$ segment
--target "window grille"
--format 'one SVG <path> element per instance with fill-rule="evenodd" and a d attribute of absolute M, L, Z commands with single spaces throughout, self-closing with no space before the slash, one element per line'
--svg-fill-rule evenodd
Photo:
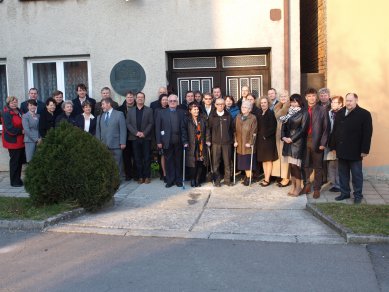
<path fill-rule="evenodd" d="M 228 68 L 245 67 L 249 67 L 266 66 L 266 55 L 246 55 L 242 56 L 226 56 L 222 57 L 222 60 L 223 68 Z"/>
<path fill-rule="evenodd" d="M 173 69 L 195 69 L 212 68 L 216 68 L 216 57 L 195 57 L 191 58 L 174 58 L 173 61 Z"/>

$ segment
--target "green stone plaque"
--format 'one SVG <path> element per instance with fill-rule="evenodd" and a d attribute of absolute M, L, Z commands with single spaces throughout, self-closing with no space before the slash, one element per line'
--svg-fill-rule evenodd
<path fill-rule="evenodd" d="M 123 96 L 130 90 L 135 92 L 142 91 L 144 87 L 146 81 L 146 77 L 145 72 L 143 68 L 140 64 L 135 61 L 131 60 L 123 60 L 119 62 L 112 68 L 110 76 L 110 81 L 113 88 L 116 92 Z"/>

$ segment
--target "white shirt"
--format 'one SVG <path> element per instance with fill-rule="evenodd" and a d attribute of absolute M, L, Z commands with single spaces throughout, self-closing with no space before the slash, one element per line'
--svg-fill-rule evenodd
<path fill-rule="evenodd" d="M 216 111 L 218 116 L 223 116 L 224 114 L 224 110 L 221 112 Z"/>
<path fill-rule="evenodd" d="M 86 118 L 84 113 L 82 114 L 84 117 L 84 130 L 85 132 L 89 132 L 90 127 L 90 123 L 93 118 L 94 120 L 94 117 L 91 113 L 88 120 L 87 118 Z"/>

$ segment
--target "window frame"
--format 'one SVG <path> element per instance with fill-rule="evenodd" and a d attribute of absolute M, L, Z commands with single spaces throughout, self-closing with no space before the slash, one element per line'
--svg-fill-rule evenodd
<path fill-rule="evenodd" d="M 42 63 L 56 63 L 57 85 L 57 90 L 63 91 L 64 97 L 65 101 L 67 96 L 65 88 L 64 63 L 67 62 L 87 62 L 88 78 L 88 84 L 86 84 L 88 91 L 88 95 L 91 96 L 92 90 L 92 84 L 91 63 L 89 57 L 79 57 L 75 56 L 75 57 L 70 56 L 68 57 L 53 57 L 35 58 L 31 58 L 27 59 L 27 69 L 28 89 L 34 87 L 34 81 L 33 64 Z"/>
<path fill-rule="evenodd" d="M 9 77 L 8 72 L 7 61 L 3 59 L 0 59 L 0 65 L 4 65 L 5 66 L 6 88 L 7 86 L 6 91 L 6 96 L 5 96 L 3 101 L 3 105 L 4 107 L 6 103 L 6 99 L 9 95 L 9 80 L 8 75 Z M 1 108 L 0 110 L 2 110 Z"/>

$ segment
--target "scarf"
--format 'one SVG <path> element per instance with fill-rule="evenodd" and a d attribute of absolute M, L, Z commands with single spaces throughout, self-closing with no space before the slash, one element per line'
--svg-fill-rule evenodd
<path fill-rule="evenodd" d="M 283 116 L 282 116 L 279 118 L 281 122 L 286 123 L 290 117 L 291 117 L 297 113 L 301 110 L 301 107 L 290 107 L 287 114 Z"/>

